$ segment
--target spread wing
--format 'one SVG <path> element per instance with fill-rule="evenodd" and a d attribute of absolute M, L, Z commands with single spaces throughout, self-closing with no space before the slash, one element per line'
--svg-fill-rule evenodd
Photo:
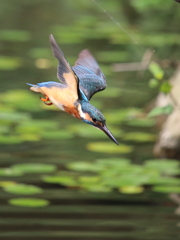
<path fill-rule="evenodd" d="M 53 36 L 54 35 L 50 35 L 50 42 L 52 49 L 52 50 L 54 57 L 58 59 L 59 63 L 57 70 L 57 77 L 60 81 L 61 82 L 68 87 L 72 89 L 76 94 L 78 91 L 78 80 L 71 67 L 65 58 L 64 54 L 63 53 L 57 44 Z"/>
<path fill-rule="evenodd" d="M 98 64 L 92 55 L 89 51 L 85 49 L 86 50 L 81 51 L 77 60 L 74 67 L 72 67 L 73 70 L 77 76 L 79 80 L 79 88 L 81 89 L 88 99 L 89 101 L 91 98 L 96 92 L 104 90 L 106 87 L 107 86 L 105 77 L 103 73 L 101 71 Z"/>

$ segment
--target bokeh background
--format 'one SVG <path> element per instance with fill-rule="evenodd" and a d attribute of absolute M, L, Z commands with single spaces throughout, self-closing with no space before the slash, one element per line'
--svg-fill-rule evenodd
<path fill-rule="evenodd" d="M 172 0 L 167 1 L 161 0 L 142 1 L 138 0 L 98 0 L 94 1 L 86 0 L 15 0 L 1 0 L 0 5 L 0 138 L 0 238 L 9 240 L 24 239 L 42 240 L 47 239 L 81 239 L 106 240 L 119 239 L 123 240 L 148 239 L 161 239 L 166 240 L 178 238 L 179 226 L 177 212 L 177 205 L 171 200 L 175 193 L 180 192 L 178 174 L 178 161 L 174 159 L 155 159 L 152 152 L 153 147 L 158 135 L 158 130 L 155 119 L 146 117 L 147 107 L 159 92 L 159 88 L 153 88 L 152 74 L 147 65 L 142 71 L 138 71 L 139 64 L 148 56 L 148 62 L 152 59 L 162 68 L 165 78 L 169 79 L 174 72 L 179 61 L 180 40 L 179 29 L 180 4 Z M 82 49 L 88 48 L 96 58 L 107 79 L 108 86 L 106 90 L 95 95 L 92 100 L 92 104 L 101 110 L 106 117 L 108 126 L 120 143 L 117 147 L 105 134 L 51 106 L 45 106 L 40 100 L 38 94 L 30 92 L 27 83 L 33 83 L 49 81 L 58 81 L 56 77 L 56 70 L 57 62 L 52 55 L 49 42 L 49 34 L 53 34 L 69 62 L 73 65 L 79 53 Z"/>

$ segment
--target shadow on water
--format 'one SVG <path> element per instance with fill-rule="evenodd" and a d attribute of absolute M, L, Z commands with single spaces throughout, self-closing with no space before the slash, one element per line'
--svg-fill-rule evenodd
<path fill-rule="evenodd" d="M 142 49 L 131 43 L 130 39 L 125 34 L 118 31 L 115 25 L 90 1 L 51 1 L 18 1 L 15 6 L 13 0 L 0 2 L 0 17 L 3 23 L 0 30 L 1 49 L 0 66 L 1 79 L 0 84 L 0 231 L 0 238 L 4 240 L 34 239 L 40 240 L 49 239 L 77 239 L 110 240 L 114 239 L 129 240 L 149 239 L 160 240 L 178 239 L 178 216 L 174 214 L 177 205 L 170 200 L 169 193 L 179 193 L 177 161 L 153 159 L 152 150 L 157 134 L 154 120 L 145 118 L 142 108 L 157 94 L 156 90 L 149 89 L 147 83 L 151 77 L 148 71 L 141 74 L 132 72 L 112 73 L 110 67 L 112 63 L 140 61 L 139 56 L 143 55 Z M 48 41 L 48 36 L 51 32 L 55 35 L 70 63 L 74 63 L 79 52 L 84 48 L 89 48 L 100 63 L 101 67 L 107 78 L 108 86 L 107 90 L 93 97 L 92 104 L 101 109 L 106 117 L 108 126 L 120 142 L 120 146 L 113 145 L 105 134 L 51 107 L 47 107 L 40 103 L 38 96 L 27 91 L 26 82 L 34 83 L 44 81 L 56 81 L 56 69 L 57 61 L 53 59 Z M 166 24 L 157 16 L 152 18 L 154 2 L 151 6 L 138 2 L 132 4 L 127 0 L 127 5 L 120 1 L 104 1 L 103 6 L 121 22 L 129 27 L 133 33 L 135 27 L 133 17 L 138 19 L 136 35 L 146 45 L 159 49 L 159 59 L 166 59 L 170 50 L 172 59 L 176 59 L 179 38 L 176 34 L 177 26 L 174 26 L 174 33 L 169 33 Z M 173 3 L 169 3 L 168 9 L 172 9 L 174 20 L 178 14 Z M 167 30 L 163 35 L 157 33 L 165 26 Z M 164 3 L 162 7 L 163 14 L 167 12 Z M 146 34 L 154 29 L 154 35 Z"/>

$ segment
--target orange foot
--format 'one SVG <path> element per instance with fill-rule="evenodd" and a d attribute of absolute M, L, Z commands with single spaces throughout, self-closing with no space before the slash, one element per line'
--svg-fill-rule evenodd
<path fill-rule="evenodd" d="M 48 96 L 46 94 L 45 98 L 40 97 L 41 102 L 42 101 L 47 105 L 52 105 L 52 102 L 47 103 L 47 101 L 50 101 Z"/>

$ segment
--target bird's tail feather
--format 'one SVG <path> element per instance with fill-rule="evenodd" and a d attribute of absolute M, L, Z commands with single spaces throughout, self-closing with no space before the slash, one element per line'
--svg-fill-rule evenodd
<path fill-rule="evenodd" d="M 36 92 L 41 92 L 39 90 L 39 86 L 34 84 L 27 83 L 27 85 L 31 86 L 30 90 Z"/>

